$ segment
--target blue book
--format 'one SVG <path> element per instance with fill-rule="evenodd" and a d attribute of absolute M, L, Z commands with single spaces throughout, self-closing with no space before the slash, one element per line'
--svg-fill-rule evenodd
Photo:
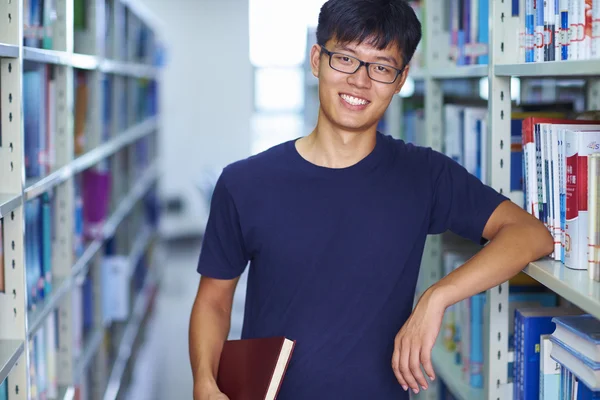
<path fill-rule="evenodd" d="M 7 384 L 8 378 L 1 383 L 0 384 L 0 400 L 8 400 L 8 382 Z"/>
<path fill-rule="evenodd" d="M 600 390 L 599 378 L 600 372 L 600 363 L 592 361 L 585 355 L 574 350 L 567 344 L 551 336 L 552 348 L 551 355 L 552 359 L 561 364 L 569 373 L 572 377 L 590 389 L 596 391 Z"/>
<path fill-rule="evenodd" d="M 524 191 L 523 180 L 523 162 L 522 139 L 522 119 L 511 119 L 511 155 L 510 188 L 511 191 Z"/>
<path fill-rule="evenodd" d="M 556 317 L 554 321 L 556 324 L 556 330 L 552 336 L 565 343 L 574 350 L 585 355 L 594 362 L 600 362 L 600 321 L 593 316 L 588 314 L 580 315 Z"/>
<path fill-rule="evenodd" d="M 489 0 L 478 0 L 479 9 L 478 12 L 478 42 L 481 44 L 489 45 Z M 477 63 L 480 64 L 487 65 L 489 62 L 489 47 L 488 47 L 485 54 L 478 57 Z"/>
<path fill-rule="evenodd" d="M 541 308 L 518 308 L 515 313 L 517 322 L 515 329 L 520 330 L 519 334 L 520 346 L 519 350 L 520 354 L 516 358 L 518 363 L 515 366 L 519 378 L 514 395 L 514 400 L 539 400 L 540 344 L 540 339 L 541 335 L 554 333 L 555 327 L 555 323 L 551 320 L 556 316 L 570 315 L 576 312 L 575 310 L 562 307 L 543 307 Z"/>
<path fill-rule="evenodd" d="M 560 0 L 560 18 L 561 24 L 560 28 L 561 36 L 561 51 L 560 60 L 568 60 L 569 40 L 569 20 L 568 5 L 568 1 L 564 0 Z"/>
<path fill-rule="evenodd" d="M 535 62 L 535 49 L 534 45 L 535 29 L 534 6 L 534 0 L 526 0 L 525 9 L 525 62 Z"/>

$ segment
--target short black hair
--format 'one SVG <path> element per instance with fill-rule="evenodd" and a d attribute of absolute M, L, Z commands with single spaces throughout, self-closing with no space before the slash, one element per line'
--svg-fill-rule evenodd
<path fill-rule="evenodd" d="M 368 43 L 381 50 L 392 44 L 396 44 L 401 52 L 404 66 L 409 63 L 422 37 L 421 24 L 411 6 L 404 0 L 329 0 L 321 7 L 316 34 L 318 44 L 324 47 L 327 41 L 334 38 L 341 43 L 362 42 L 369 39 Z"/>

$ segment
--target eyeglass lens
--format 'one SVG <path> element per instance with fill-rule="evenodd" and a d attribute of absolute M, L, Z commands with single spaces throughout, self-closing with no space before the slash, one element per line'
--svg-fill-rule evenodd
<path fill-rule="evenodd" d="M 340 54 L 331 54 L 331 67 L 342 72 L 349 73 L 354 73 L 358 68 L 360 64 L 359 60 L 353 57 Z M 381 64 L 369 64 L 368 73 L 371 79 L 387 83 L 393 82 L 395 79 L 397 74 L 396 70 L 388 66 Z"/>

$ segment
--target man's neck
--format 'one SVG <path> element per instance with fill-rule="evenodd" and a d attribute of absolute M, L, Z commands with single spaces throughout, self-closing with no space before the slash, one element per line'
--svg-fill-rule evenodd
<path fill-rule="evenodd" d="M 317 123 L 315 129 L 307 136 L 296 141 L 296 149 L 303 158 L 316 165 L 329 168 L 344 168 L 352 166 L 360 161 L 372 152 L 376 144 L 376 127 L 362 132 L 353 132 L 340 130 L 324 123 Z"/>

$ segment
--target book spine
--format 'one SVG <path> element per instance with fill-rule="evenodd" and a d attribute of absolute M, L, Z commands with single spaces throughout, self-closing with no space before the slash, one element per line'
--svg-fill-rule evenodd
<path fill-rule="evenodd" d="M 568 60 L 575 60 L 577 55 L 577 26 L 577 18 L 576 5 L 579 0 L 568 0 L 569 27 L 569 45 Z"/>
<path fill-rule="evenodd" d="M 600 0 L 594 0 L 592 6 L 592 15 L 591 44 L 591 54 L 592 58 L 596 59 L 600 59 Z"/>
<path fill-rule="evenodd" d="M 588 194 L 587 198 L 588 204 L 588 273 L 590 278 L 596 281 L 600 281 L 600 218 L 598 214 L 600 210 L 600 154 L 593 154 L 588 157 Z"/>
<path fill-rule="evenodd" d="M 582 0 L 583 4 L 583 9 L 581 10 L 582 16 L 582 23 L 581 27 L 582 31 L 582 42 L 583 58 L 587 60 L 588 59 L 592 58 L 592 38 L 593 20 L 592 11 L 593 7 L 592 0 Z"/>
<path fill-rule="evenodd" d="M 570 152 L 565 154 L 566 170 L 566 232 L 565 264 L 569 267 L 574 268 L 578 265 L 577 253 L 574 249 L 574 245 L 577 241 L 578 223 L 578 202 L 577 197 L 578 193 L 577 186 L 577 169 L 578 165 L 577 160 L 577 135 L 572 131 L 568 130 L 565 135 L 566 143 L 566 148 Z"/>
<path fill-rule="evenodd" d="M 560 0 L 561 39 L 561 60 L 568 60 L 569 52 L 570 39 L 569 34 L 569 0 Z"/>
<path fill-rule="evenodd" d="M 525 27 L 526 30 L 525 35 L 525 42 L 526 62 L 534 62 L 535 60 L 534 42 L 535 32 L 534 2 L 534 0 L 526 0 L 526 6 L 525 10 L 526 14 Z"/>
<path fill-rule="evenodd" d="M 534 0 L 534 7 L 535 29 L 535 62 L 543 62 L 544 60 L 544 0 Z"/>

